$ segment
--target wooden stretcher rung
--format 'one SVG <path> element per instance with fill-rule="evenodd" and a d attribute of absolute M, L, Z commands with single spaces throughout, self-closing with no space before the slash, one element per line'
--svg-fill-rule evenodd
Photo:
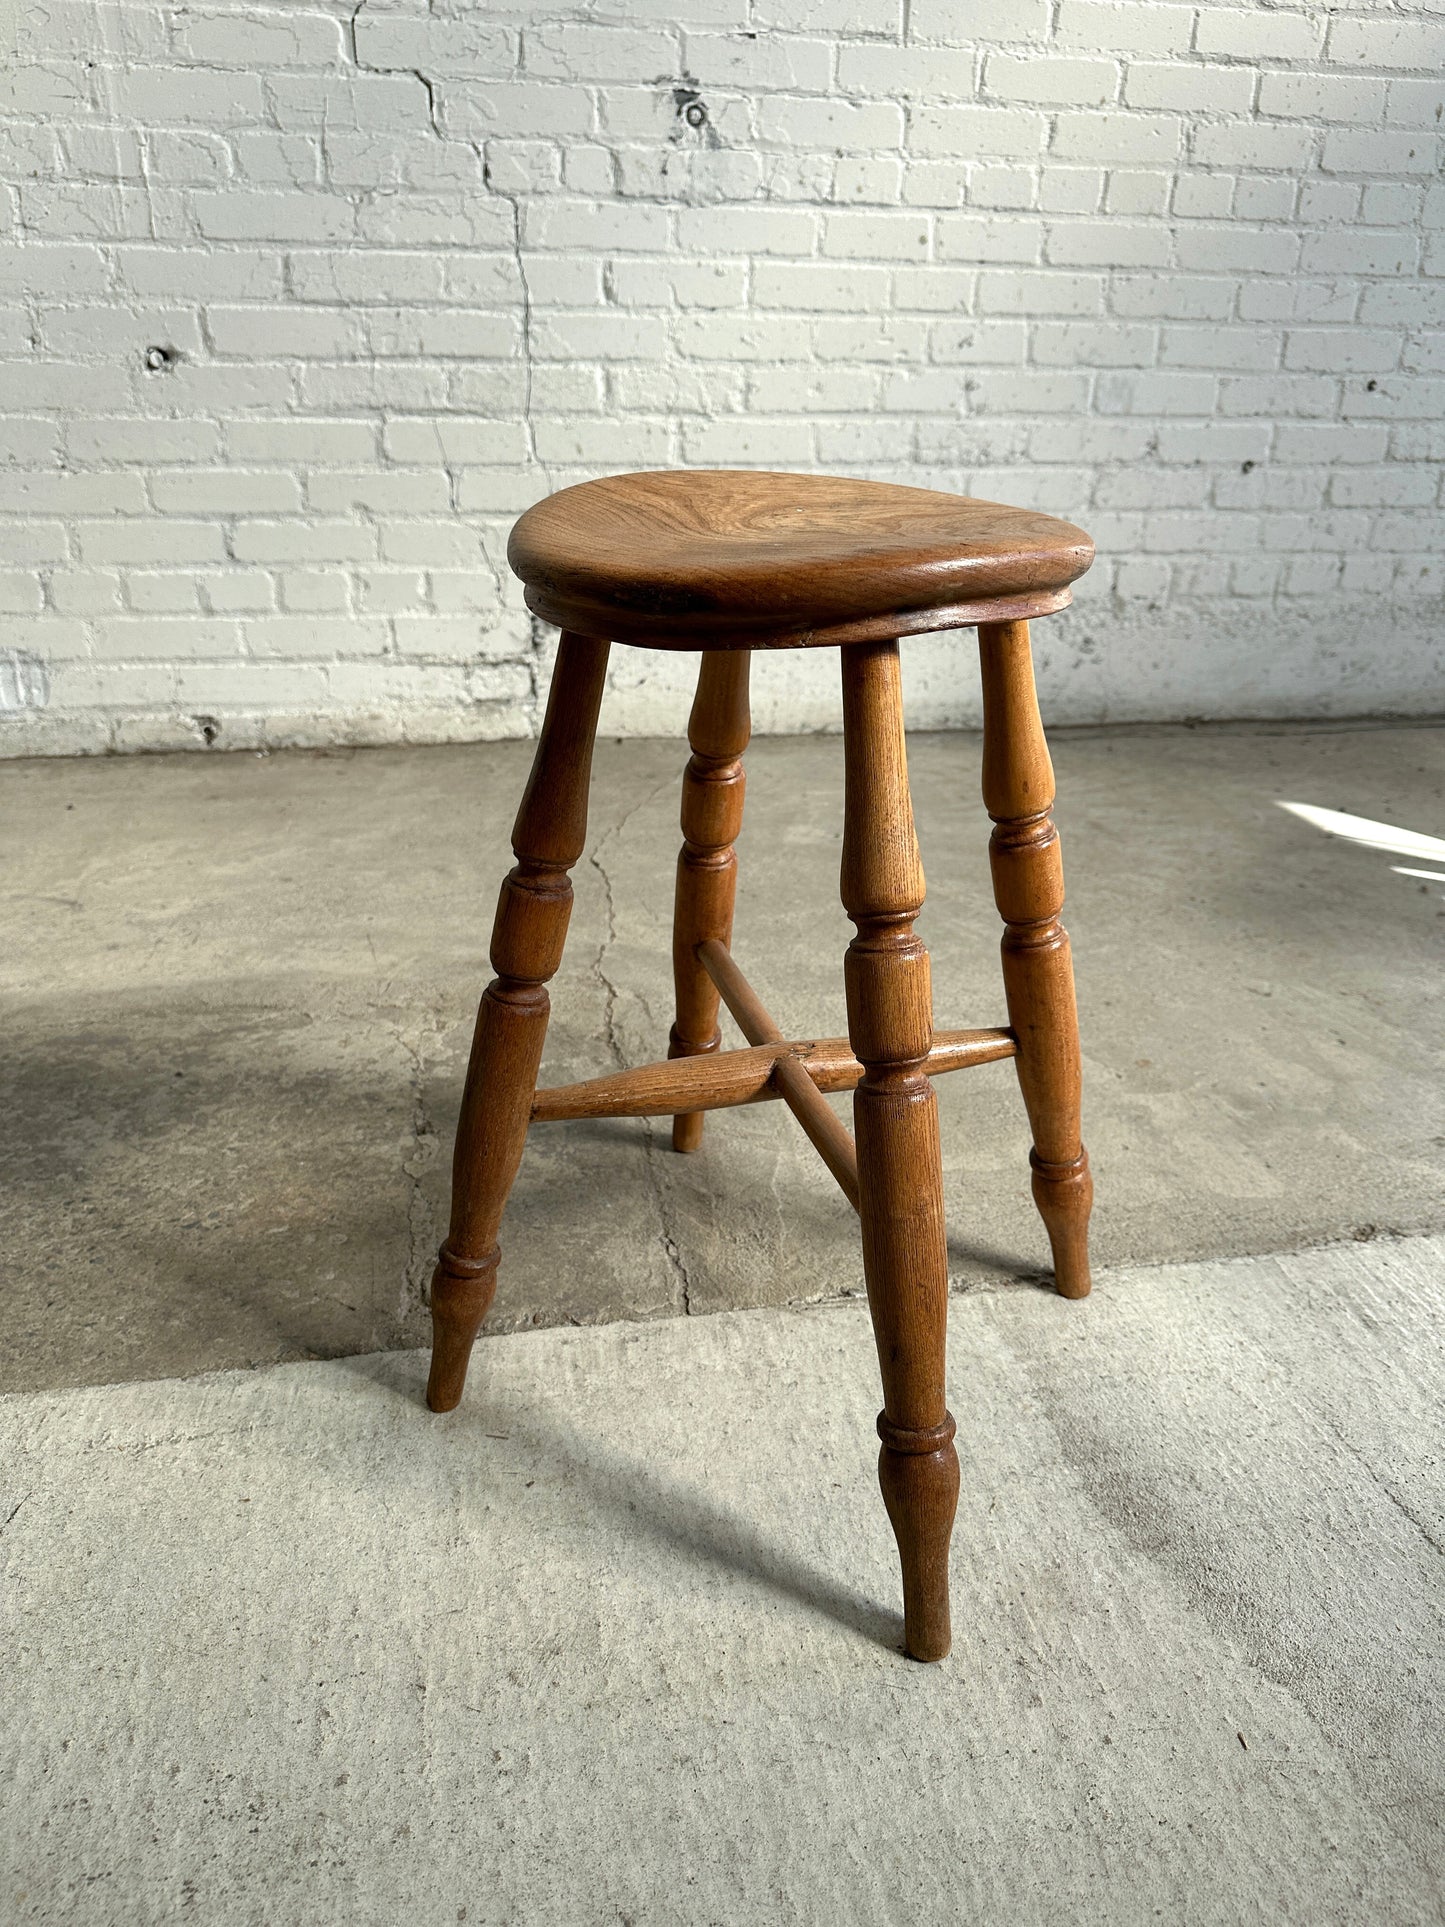
<path fill-rule="evenodd" d="M 785 1041 L 781 1032 L 724 944 L 715 939 L 698 944 L 696 954 L 716 986 L 723 1001 L 751 1045 L 781 1044 Z"/>
<path fill-rule="evenodd" d="M 787 1041 L 723 944 L 705 942 L 697 953 L 749 1043 L 746 1049 L 667 1060 L 569 1085 L 538 1089 L 531 1111 L 532 1122 L 604 1117 L 678 1115 L 777 1099 L 788 1104 L 856 1210 L 858 1198 L 856 1150 L 849 1131 L 823 1099 L 823 1093 L 851 1090 L 864 1074 L 846 1038 Z M 980 1029 L 937 1033 L 925 1069 L 930 1076 L 1016 1055 L 1017 1041 L 1008 1029 Z"/>
<path fill-rule="evenodd" d="M 855 1210 L 859 1210 L 859 1186 L 857 1153 L 853 1137 L 796 1059 L 783 1055 L 775 1062 L 772 1083 L 799 1123 Z"/>
<path fill-rule="evenodd" d="M 697 955 L 749 1043 L 755 1047 L 776 1047 L 768 1085 L 788 1106 L 856 1211 L 859 1199 L 857 1153 L 851 1134 L 827 1103 L 821 1091 L 799 1062 L 788 1054 L 783 1034 L 736 964 L 726 946 L 714 939 L 697 946 Z"/>
<path fill-rule="evenodd" d="M 848 1092 L 861 1080 L 862 1069 L 846 1037 L 762 1045 L 688 1058 L 665 1060 L 571 1084 L 536 1090 L 531 1121 L 540 1122 L 587 1118 L 667 1116 L 728 1108 L 778 1099 L 781 1093 L 770 1083 L 774 1066 L 784 1054 L 798 1062 L 822 1093 Z M 924 1069 L 930 1077 L 1016 1055 L 1016 1042 L 1007 1029 L 938 1031 Z"/>

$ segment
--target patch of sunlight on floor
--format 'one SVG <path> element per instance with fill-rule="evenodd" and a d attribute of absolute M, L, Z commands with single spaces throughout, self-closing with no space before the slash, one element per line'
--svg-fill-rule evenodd
<path fill-rule="evenodd" d="M 1445 861 L 1445 839 L 1347 813 L 1299 802 L 1279 800 L 1279 807 L 1322 830 L 1368 848 L 1435 861 Z M 1445 883 L 1445 874 L 1396 864 L 1390 866 L 1394 873 Z"/>

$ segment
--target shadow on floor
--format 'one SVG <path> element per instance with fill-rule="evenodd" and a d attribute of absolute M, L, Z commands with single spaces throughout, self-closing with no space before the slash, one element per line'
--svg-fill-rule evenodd
<path fill-rule="evenodd" d="M 507 1443 L 529 1460 L 546 1462 L 552 1481 L 560 1476 L 584 1494 L 592 1509 L 663 1551 L 682 1554 L 701 1568 L 738 1575 L 767 1591 L 824 1614 L 846 1630 L 893 1651 L 903 1651 L 902 1616 L 856 1594 L 799 1558 L 787 1545 L 769 1538 L 750 1521 L 658 1466 L 613 1449 L 594 1435 L 585 1437 L 531 1408 L 525 1412 L 475 1387 L 472 1409 L 460 1408 L 459 1419 L 487 1439 Z M 425 1404 L 426 1354 L 415 1352 L 348 1359 L 345 1365 L 371 1389 L 385 1391 L 415 1411 L 418 1426 L 458 1422 L 429 1412 Z"/>

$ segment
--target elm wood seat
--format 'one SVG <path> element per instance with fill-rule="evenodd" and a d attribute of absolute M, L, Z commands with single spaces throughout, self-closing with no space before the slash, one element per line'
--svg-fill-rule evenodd
<path fill-rule="evenodd" d="M 509 542 L 509 562 L 525 583 L 528 607 L 563 629 L 666 649 L 826 646 L 1051 613 L 1069 602 L 1068 585 L 1091 565 L 1094 544 L 1082 531 L 1053 517 L 931 491 L 829 477 L 728 471 L 662 472 L 619 476 L 560 491 L 522 515 Z"/>
<path fill-rule="evenodd" d="M 1093 1187 L 1080 1135 L 1080 1057 L 1050 761 L 1036 700 L 1027 620 L 1062 607 L 1093 553 L 1082 531 L 1052 518 L 929 491 L 815 477 L 708 471 L 624 476 L 564 490 L 526 512 L 508 550 L 532 609 L 563 627 L 544 723 L 512 837 L 517 863 L 503 883 L 490 948 L 496 976 L 481 998 L 455 1146 L 451 1219 L 432 1285 L 433 1351 L 427 1402 L 441 1412 L 459 1403 L 472 1344 L 495 1294 L 502 1215 L 531 1123 L 591 1116 L 672 1116 L 674 1149 L 697 1150 L 708 1110 L 779 1098 L 799 1121 L 860 1218 L 865 1275 L 883 1383 L 879 1478 L 902 1564 L 906 1650 L 921 1660 L 949 1651 L 948 1550 L 960 1478 L 944 1384 L 948 1276 L 934 1075 L 1012 1057 L 1033 1136 L 1032 1190 L 1050 1241 L 1059 1293 L 1082 1299 L 1090 1287 L 1086 1234 Z M 537 1089 L 552 978 L 560 964 L 572 898 L 569 872 L 584 850 L 592 748 L 611 640 L 703 651 L 683 784 L 673 941 L 676 1011 L 667 1060 L 569 1086 Z M 842 899 L 857 932 L 843 958 L 848 1037 L 786 1040 L 732 957 L 731 942 L 752 649 L 841 644 L 845 779 Z M 938 1032 L 933 1025 L 928 954 L 913 928 L 925 897 L 907 778 L 898 639 L 913 632 L 978 627 L 984 708 L 983 802 L 994 823 L 990 852 L 1008 1025 Z M 726 1003 L 748 1046 L 723 1052 L 718 1016 Z M 822 1093 L 853 1090 L 852 1135 Z"/>

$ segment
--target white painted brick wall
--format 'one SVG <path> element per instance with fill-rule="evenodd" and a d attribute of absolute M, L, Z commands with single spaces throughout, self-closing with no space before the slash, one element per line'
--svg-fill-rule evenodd
<path fill-rule="evenodd" d="M 1046 702 L 1058 720 L 1444 710 L 1445 0 L 1344 0 L 1328 6 L 1138 0 L 594 0 L 478 7 L 472 0 L 159 4 L 159 0 L 0 0 L 0 748 L 16 752 L 486 737 L 532 729 L 551 649 L 503 564 L 509 522 L 548 488 L 630 465 L 741 464 L 835 469 L 1035 504 L 1082 521 L 1101 549 L 1076 610 L 1037 629 Z M 619 651 L 606 728 L 677 729 L 688 661 Z M 837 717 L 832 660 L 788 656 L 759 669 L 761 727 L 828 727 Z M 915 722 L 972 720 L 976 685 L 966 636 L 908 646 Z"/>

